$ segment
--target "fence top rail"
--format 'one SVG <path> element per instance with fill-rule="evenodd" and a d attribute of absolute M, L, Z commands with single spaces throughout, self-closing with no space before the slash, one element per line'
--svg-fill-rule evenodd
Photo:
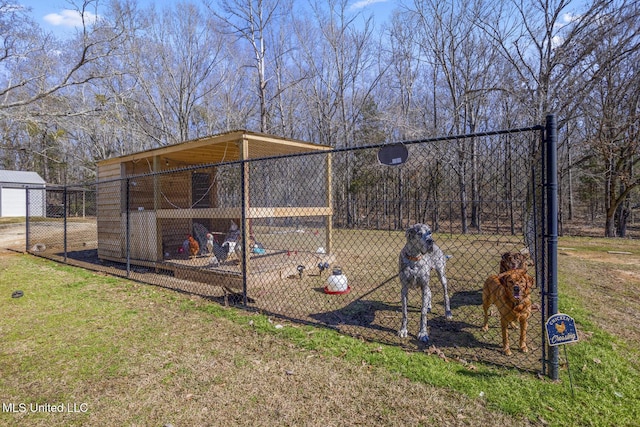
<path fill-rule="evenodd" d="M 269 156 L 220 162 L 207 163 L 182 167 L 161 171 L 149 172 L 122 177 L 103 180 L 97 180 L 91 183 L 81 183 L 69 184 L 69 186 L 78 186 L 97 185 L 123 181 L 123 180 L 136 179 L 152 176 L 156 176 L 206 168 L 235 165 L 288 158 L 330 154 L 354 151 L 359 151 L 373 149 L 379 149 L 386 146 L 394 144 L 413 145 L 426 143 L 441 142 L 502 135 L 537 131 L 541 131 L 546 128 L 542 125 L 533 125 L 533 126 L 492 131 L 487 131 L 465 134 L 442 136 L 418 139 L 395 141 L 390 141 L 382 143 L 364 145 L 353 147 L 345 147 L 326 149 L 315 151 L 310 151 Z"/>

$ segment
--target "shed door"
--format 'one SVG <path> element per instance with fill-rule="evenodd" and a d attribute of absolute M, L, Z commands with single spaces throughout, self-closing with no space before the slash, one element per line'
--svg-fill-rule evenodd
<path fill-rule="evenodd" d="M 24 189 L 2 188 L 0 213 L 4 217 L 22 217 L 26 215 L 26 193 Z"/>

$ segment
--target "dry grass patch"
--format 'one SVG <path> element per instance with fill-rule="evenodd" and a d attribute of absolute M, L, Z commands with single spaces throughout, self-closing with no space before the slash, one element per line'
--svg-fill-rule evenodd
<path fill-rule="evenodd" d="M 171 424 L 175 426 L 210 425 L 412 425 L 524 425 L 525 421 L 491 410 L 482 399 L 472 399 L 449 390 L 414 382 L 381 368 L 297 346 L 283 336 L 255 327 L 261 316 L 233 312 L 234 320 L 207 311 L 229 312 L 205 300 L 149 286 L 74 269 L 26 256 L 0 256 L 0 303 L 3 319 L 0 335 L 3 345 L 0 355 L 0 394 L 4 404 L 86 404 L 87 411 L 71 413 L 29 412 L 0 412 L 0 424 L 12 426 L 131 425 L 145 426 Z M 10 295 L 17 287 L 24 291 L 24 298 L 12 299 Z M 298 326 L 283 324 L 282 330 Z M 277 332 L 275 320 L 270 327 Z"/>
<path fill-rule="evenodd" d="M 577 238 L 561 238 L 560 243 L 559 259 L 560 269 L 560 285 L 564 293 L 587 302 L 591 318 L 599 327 L 615 336 L 622 338 L 631 346 L 640 349 L 640 281 L 640 241 L 634 240 Z"/>

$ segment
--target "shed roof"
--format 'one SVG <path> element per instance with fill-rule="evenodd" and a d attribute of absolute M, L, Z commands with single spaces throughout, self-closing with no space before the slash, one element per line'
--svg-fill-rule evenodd
<path fill-rule="evenodd" d="M 97 166 L 147 159 L 157 156 L 161 157 L 166 161 L 170 161 L 185 165 L 192 165 L 227 162 L 248 159 L 283 155 L 314 151 L 322 151 L 331 150 L 329 146 L 316 144 L 265 134 L 241 130 L 237 130 L 217 135 L 204 137 L 190 141 L 148 150 L 99 161 Z M 247 152 L 243 154 L 240 141 L 247 141 Z"/>
<path fill-rule="evenodd" d="M 34 184 L 43 185 L 47 183 L 40 177 L 38 173 L 29 171 L 0 170 L 0 183 L 23 184 Z"/>

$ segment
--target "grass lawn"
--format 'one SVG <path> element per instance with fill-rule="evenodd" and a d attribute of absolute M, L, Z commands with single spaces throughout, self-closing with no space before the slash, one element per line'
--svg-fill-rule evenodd
<path fill-rule="evenodd" d="M 0 405 L 0 426 L 27 426 L 120 425 L 124 426 L 265 425 L 475 425 L 634 426 L 640 419 L 640 292 L 640 241 L 578 238 L 560 239 L 560 310 L 577 319 L 580 342 L 562 348 L 560 382 L 511 369 L 447 359 L 436 352 L 408 352 L 396 347 L 371 343 L 344 336 L 330 330 L 300 325 L 224 307 L 205 299 L 66 266 L 27 255 L 0 254 Z M 21 298 L 11 298 L 15 289 L 25 292 Z"/>

